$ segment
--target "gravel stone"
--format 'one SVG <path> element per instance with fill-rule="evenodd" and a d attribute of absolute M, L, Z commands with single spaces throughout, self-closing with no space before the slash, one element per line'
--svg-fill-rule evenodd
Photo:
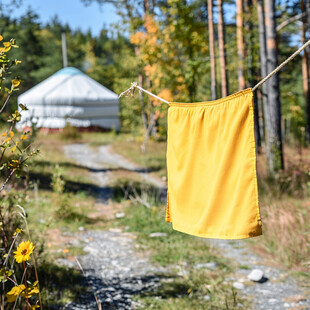
<path fill-rule="evenodd" d="M 262 270 L 258 269 L 253 269 L 248 276 L 248 279 L 255 282 L 260 282 L 264 277 L 264 272 Z"/>
<path fill-rule="evenodd" d="M 166 237 L 169 235 L 167 233 L 159 232 L 155 232 L 150 234 L 149 233 L 149 237 L 153 238 L 156 237 Z"/>
<path fill-rule="evenodd" d="M 211 270 L 215 270 L 217 268 L 218 264 L 215 262 L 210 262 L 206 263 L 202 263 L 195 265 L 196 270 L 197 269 L 201 269 L 206 268 Z"/>
<path fill-rule="evenodd" d="M 245 285 L 243 283 L 239 282 L 234 282 L 233 285 L 233 287 L 240 290 L 244 290 L 245 289 Z"/>
<path fill-rule="evenodd" d="M 119 218 L 117 219 L 124 218 L 125 217 L 125 213 L 121 212 L 117 212 L 115 215 L 115 218 Z"/>

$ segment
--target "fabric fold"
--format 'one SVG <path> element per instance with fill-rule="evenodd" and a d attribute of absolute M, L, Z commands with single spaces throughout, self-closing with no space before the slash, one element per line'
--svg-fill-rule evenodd
<path fill-rule="evenodd" d="M 262 235 L 262 229 L 259 208 L 256 171 L 256 155 L 254 135 L 253 94 L 250 88 L 224 98 L 209 102 L 195 103 L 171 103 L 168 112 L 168 132 L 167 155 L 168 187 L 166 221 L 172 223 L 174 229 L 182 232 L 201 237 L 228 239 L 240 239 Z"/>

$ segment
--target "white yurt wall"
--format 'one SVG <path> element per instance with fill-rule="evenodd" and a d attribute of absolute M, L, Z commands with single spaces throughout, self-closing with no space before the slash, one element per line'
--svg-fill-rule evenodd
<path fill-rule="evenodd" d="M 18 97 L 18 102 L 27 106 L 30 111 L 23 111 L 22 123 L 18 127 L 31 126 L 31 121 L 35 122 L 38 128 L 64 128 L 67 122 L 76 127 L 88 127 L 93 126 L 119 130 L 120 126 L 119 115 L 119 101 L 117 95 L 76 68 L 71 67 L 67 67 L 60 70 L 48 78 Z"/>

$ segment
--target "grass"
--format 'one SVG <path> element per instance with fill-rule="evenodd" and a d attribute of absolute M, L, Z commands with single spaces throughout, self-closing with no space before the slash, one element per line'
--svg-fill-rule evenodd
<path fill-rule="evenodd" d="M 309 233 L 310 229 L 310 223 L 309 219 L 310 213 L 310 204 L 304 200 L 290 197 L 284 197 L 280 200 L 268 201 L 264 198 L 262 199 L 261 206 L 263 218 L 263 224 L 264 236 L 259 242 L 255 242 L 255 247 L 262 252 L 269 254 L 269 258 L 288 268 L 293 268 L 297 271 L 306 271 L 308 268 L 310 253 L 310 237 Z"/>
<path fill-rule="evenodd" d="M 154 191 L 150 189 L 149 200 L 150 208 L 140 204 L 135 205 L 131 204 L 125 209 L 126 217 L 115 221 L 115 225 L 120 226 L 127 230 L 136 234 L 139 251 L 144 255 L 150 255 L 151 261 L 155 264 L 163 266 L 170 270 L 169 281 L 164 283 L 154 292 L 143 294 L 137 297 L 138 301 L 142 304 L 141 309 L 239 309 L 243 308 L 250 309 L 249 301 L 241 296 L 232 287 L 232 283 L 226 280 L 232 275 L 235 267 L 234 264 L 221 256 L 218 250 L 208 244 L 205 239 L 195 237 L 180 233 L 172 229 L 171 225 L 164 221 L 165 215 L 165 206 L 155 199 Z M 203 269 L 196 267 L 198 263 L 215 262 L 217 266 L 215 270 Z M 150 233 L 158 232 L 167 234 L 166 236 L 160 237 L 151 237 Z M 145 187 L 141 190 L 148 191 Z M 115 198 L 119 201 L 119 195 Z"/>
<path fill-rule="evenodd" d="M 166 153 L 166 142 L 161 142 L 149 141 L 147 145 L 146 152 L 144 153 L 141 152 L 141 146 L 142 142 L 136 140 L 128 141 L 124 140 L 126 141 L 121 141 L 113 142 L 112 146 L 116 153 L 118 153 L 128 158 L 140 166 L 147 168 L 151 171 L 156 171 L 159 176 L 162 177 L 166 176 L 166 161 L 165 157 Z"/>
<path fill-rule="evenodd" d="M 310 254 L 310 223 L 309 219 L 310 211 L 310 205 L 309 201 L 310 193 L 310 149 L 304 149 L 300 152 L 286 146 L 285 151 L 286 156 L 285 161 L 286 170 L 278 173 L 273 180 L 268 177 L 266 171 L 266 165 L 264 156 L 258 156 L 259 194 L 264 235 L 258 240 L 251 241 L 256 251 L 266 257 L 273 263 L 289 270 L 294 274 L 302 275 L 303 273 L 308 271 L 308 267 Z"/>
<path fill-rule="evenodd" d="M 268 177 L 266 170 L 266 160 L 263 155 L 259 155 L 257 164 L 259 188 L 259 195 L 264 234 L 261 238 L 256 239 L 250 242 L 258 252 L 264 255 L 268 255 L 268 259 L 285 268 L 289 269 L 293 272 L 302 272 L 306 271 L 310 255 L 310 220 L 309 222 L 310 208 L 309 200 L 310 194 L 310 149 L 297 150 L 294 148 L 286 145 L 284 150 L 286 171 L 280 171 L 273 179 Z M 146 154 L 142 154 L 140 150 L 140 143 L 136 141 L 129 142 L 123 141 L 124 142 L 113 145 L 114 149 L 126 156 L 136 163 L 143 163 L 145 167 L 153 168 L 159 172 L 161 176 L 166 175 L 166 165 L 165 158 L 166 146 L 164 142 L 157 143 L 153 141 L 149 143 Z"/>
<path fill-rule="evenodd" d="M 118 170 L 114 175 L 114 180 L 117 185 L 115 189 L 115 203 L 129 206 L 125 211 L 127 217 L 111 221 L 99 216 L 91 217 L 92 212 L 96 212 L 95 207 L 97 191 L 96 185 L 90 177 L 88 170 L 65 157 L 61 149 L 67 143 L 88 143 L 94 148 L 104 144 L 111 144 L 114 150 L 139 165 L 147 168 L 162 177 L 166 175 L 165 143 L 150 141 L 145 154 L 140 151 L 141 141 L 133 140 L 127 135 L 111 133 L 84 133 L 76 140 L 63 140 L 59 134 L 44 135 L 40 133 L 37 140 L 42 156 L 32 160 L 30 178 L 38 184 L 38 193 L 31 184 L 25 194 L 27 198 L 24 206 L 28 212 L 28 220 L 33 238 L 38 240 L 36 246 L 42 249 L 44 260 L 40 265 L 43 293 L 46 301 L 63 305 L 69 300 L 77 297 L 83 289 L 79 284 L 79 272 L 69 270 L 54 264 L 53 260 L 60 257 L 68 257 L 83 254 L 81 245 L 72 246 L 68 241 L 48 244 L 48 234 L 52 233 L 56 236 L 78 231 L 81 226 L 87 229 L 106 229 L 111 226 L 121 226 L 136 234 L 139 248 L 142 253 L 150 256 L 153 263 L 169 268 L 169 278 L 157 291 L 136 297 L 146 309 L 238 309 L 243 303 L 243 308 L 250 309 L 248 301 L 234 291 L 230 282 L 225 280 L 235 269 L 233 263 L 221 258 L 220 254 L 203 240 L 173 231 L 169 224 L 164 222 L 164 206 L 153 189 L 142 187 L 138 180 L 129 182 L 120 178 L 133 178 L 130 174 Z M 287 170 L 278 174 L 275 180 L 268 179 L 265 169 L 265 161 L 262 156 L 258 156 L 259 192 L 264 235 L 249 241 L 249 245 L 273 263 L 287 269 L 304 283 L 309 283 L 308 267 L 310 254 L 309 222 L 310 208 L 309 202 L 310 188 L 309 178 L 310 150 L 298 154 L 289 147 L 286 151 Z M 130 182 L 139 195 L 146 191 L 150 208 L 138 204 L 134 205 L 123 200 L 123 192 L 119 185 L 126 187 Z M 65 188 L 62 197 L 53 192 L 51 185 L 52 177 L 56 164 L 60 166 L 65 184 Z M 217 270 L 195 269 L 196 263 L 217 262 Z M 68 216 L 57 216 L 57 206 L 62 204 L 69 209 Z M 168 236 L 153 238 L 148 236 L 153 232 L 164 232 Z M 134 195 L 130 190 L 127 194 Z M 248 269 L 247 265 L 240 268 Z M 61 282 L 65 277 L 66 283 Z"/>
<path fill-rule="evenodd" d="M 19 203 L 27 210 L 27 218 L 31 234 L 31 239 L 35 244 L 38 263 L 39 276 L 43 299 L 44 309 L 53 309 L 63 307 L 68 301 L 78 299 L 85 291 L 85 283 L 83 283 L 80 271 L 56 264 L 55 260 L 61 258 L 72 259 L 76 256 L 84 254 L 82 244 L 72 245 L 70 235 L 81 229 L 106 229 L 109 225 L 105 217 L 98 215 L 91 217 L 92 213 L 96 211 L 97 184 L 90 178 L 88 170 L 65 157 L 62 150 L 63 146 L 70 141 L 61 140 L 59 134 L 44 135 L 40 133 L 36 142 L 41 152 L 41 156 L 36 157 L 29 163 L 30 171 L 27 188 L 16 191 L 23 197 L 23 201 Z M 54 193 L 51 183 L 56 164 L 59 165 L 65 184 L 64 193 Z M 58 214 L 59 210 L 66 211 L 66 215 Z"/>

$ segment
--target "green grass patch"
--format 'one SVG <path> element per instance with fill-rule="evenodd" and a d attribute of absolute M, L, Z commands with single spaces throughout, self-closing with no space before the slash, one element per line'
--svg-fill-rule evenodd
<path fill-rule="evenodd" d="M 146 151 L 144 154 L 141 150 L 142 141 L 133 140 L 129 141 L 123 140 L 114 141 L 112 145 L 115 152 L 120 154 L 129 159 L 133 162 L 140 166 L 144 167 L 152 171 L 157 172 L 159 176 L 166 176 L 166 142 L 161 142 L 149 141 L 147 145 Z"/>
<path fill-rule="evenodd" d="M 166 281 L 155 291 L 142 294 L 137 298 L 142 305 L 140 309 L 169 309 L 173 310 L 184 309 L 232 309 L 251 308 L 247 299 L 240 295 L 232 287 L 232 283 L 225 280 L 231 276 L 235 266 L 226 259 L 221 257 L 219 252 L 213 247 L 208 244 L 205 239 L 190 236 L 173 230 L 170 224 L 165 222 L 165 207 L 154 202 L 150 208 L 140 205 L 131 205 L 125 211 L 127 216 L 116 221 L 115 225 L 126 227 L 128 231 L 133 232 L 137 235 L 137 241 L 141 252 L 150 253 L 150 258 L 153 263 L 166 267 L 171 273 Z M 205 262 L 214 262 L 218 265 L 215 270 L 210 270 L 206 268 L 199 269 L 196 265 Z M 150 234 L 155 232 L 167 233 L 167 236 L 159 237 L 151 237 Z"/>

